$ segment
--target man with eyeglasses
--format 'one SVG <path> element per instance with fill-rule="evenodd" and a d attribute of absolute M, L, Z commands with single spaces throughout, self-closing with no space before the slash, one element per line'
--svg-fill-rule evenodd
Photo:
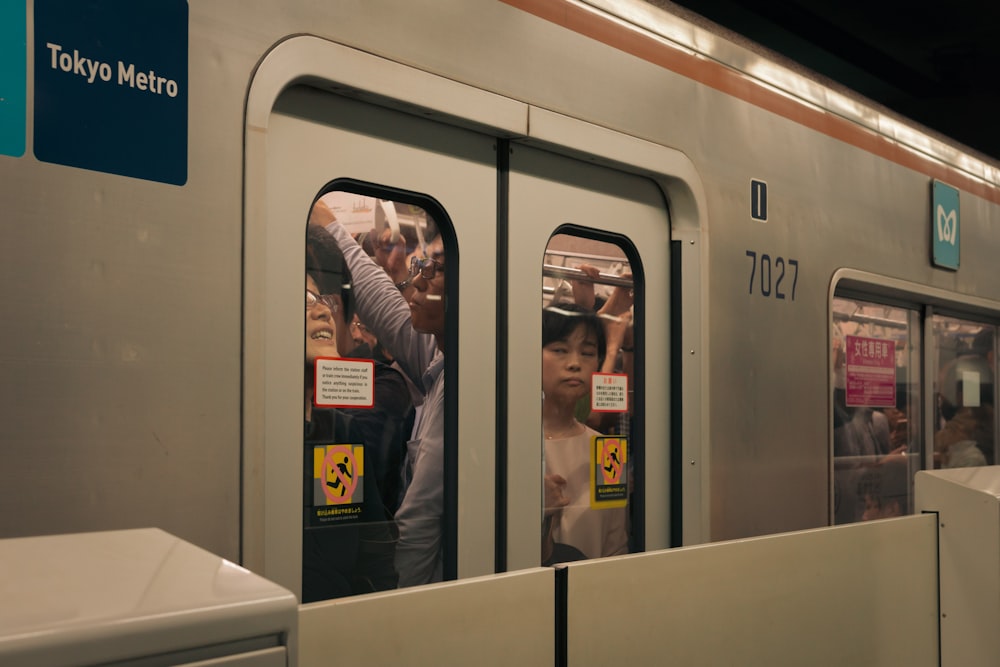
<path fill-rule="evenodd" d="M 409 277 L 407 257 L 416 247 L 416 241 L 413 237 L 412 228 L 400 229 L 394 240 L 393 235 L 393 230 L 387 227 L 380 232 L 376 229 L 370 233 L 375 236 L 373 250 L 375 262 L 385 270 L 397 285 L 408 281 Z"/>
<path fill-rule="evenodd" d="M 327 227 L 338 243 L 352 274 L 358 314 L 413 382 L 424 394 L 423 406 L 407 446 L 402 502 L 395 516 L 399 533 L 395 562 L 400 586 L 418 585 L 442 580 L 441 540 L 443 509 L 444 382 L 445 318 L 445 260 L 443 246 L 439 236 L 428 242 L 425 235 L 424 257 L 412 259 L 410 277 L 403 281 L 405 287 L 412 288 L 408 301 L 400 294 L 400 288 L 362 249 L 343 226 L 334 221 Z"/>

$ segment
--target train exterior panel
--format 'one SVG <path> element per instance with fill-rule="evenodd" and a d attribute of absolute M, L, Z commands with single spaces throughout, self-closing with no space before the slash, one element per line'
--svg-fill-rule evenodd
<path fill-rule="evenodd" d="M 0 157 L 5 227 L 0 441 L 0 534 L 4 537 L 156 526 L 295 588 L 299 537 L 294 470 L 301 441 L 301 324 L 288 296 L 300 292 L 302 231 L 312 198 L 336 177 L 381 183 L 435 197 L 452 218 L 462 274 L 458 305 L 457 574 L 464 576 L 537 565 L 539 400 L 539 301 L 523 289 L 540 274 L 544 247 L 525 247 L 567 222 L 598 229 L 602 222 L 566 212 L 526 224 L 536 201 L 516 201 L 517 190 L 600 192 L 660 221 L 606 220 L 605 231 L 635 238 L 645 268 L 644 529 L 646 549 L 824 526 L 832 522 L 831 299 L 844 275 L 853 291 L 998 320 L 1000 288 L 993 265 L 1000 198 L 996 166 L 673 15 L 640 3 L 509 0 L 328 2 L 185 2 L 186 66 L 175 77 L 186 90 L 186 172 L 180 184 L 39 160 L 32 122 L 46 103 L 27 77 L 25 154 Z M 957 187 L 961 196 L 961 266 L 955 271 L 932 265 L 931 186 L 935 179 Z M 29 74 L 51 66 L 38 11 L 58 9 L 58 2 L 28 5 L 25 35 Z M 496 150 L 509 148 L 511 219 L 503 220 L 507 194 L 498 203 Z M 498 386 L 497 357 L 506 361 L 506 394 Z M 922 415 L 926 442 L 932 433 L 931 408 Z M 142 148 L 142 135 L 115 139 Z M 497 250 L 510 241 L 506 266 Z"/>

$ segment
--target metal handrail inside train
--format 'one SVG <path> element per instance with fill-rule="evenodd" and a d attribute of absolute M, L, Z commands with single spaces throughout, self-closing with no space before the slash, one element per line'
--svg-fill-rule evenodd
<path fill-rule="evenodd" d="M 543 267 L 543 276 L 553 278 L 568 280 L 572 280 L 632 288 L 634 283 L 630 278 L 626 278 L 612 274 L 604 273 L 599 273 L 598 277 L 594 278 L 578 268 L 561 267 L 553 265 L 545 264 Z"/>

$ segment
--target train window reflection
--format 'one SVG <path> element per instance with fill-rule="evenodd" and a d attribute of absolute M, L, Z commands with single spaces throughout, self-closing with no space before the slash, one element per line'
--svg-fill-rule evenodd
<path fill-rule="evenodd" d="M 920 315 L 917 310 L 837 297 L 833 301 L 832 361 L 833 465 L 833 519 L 836 524 L 911 514 L 913 505 L 913 475 L 921 468 L 920 405 Z"/>
<path fill-rule="evenodd" d="M 949 317 L 934 315 L 932 319 L 935 344 L 933 352 L 934 360 L 935 433 L 933 439 L 933 464 L 935 468 L 965 467 L 994 464 L 996 432 L 994 394 L 996 326 Z"/>
<path fill-rule="evenodd" d="M 445 472 L 444 388 L 445 290 L 449 267 L 439 226 L 444 212 L 368 194 L 332 190 L 314 201 L 306 231 L 305 392 L 303 570 L 303 603 L 442 580 Z"/>
<path fill-rule="evenodd" d="M 543 470 L 542 563 L 548 564 L 628 553 L 634 547 L 630 542 L 636 455 L 641 444 L 635 441 L 634 383 L 637 342 L 640 337 L 634 326 L 636 287 L 627 255 L 619 245 L 569 234 L 557 234 L 551 238 L 544 255 L 542 312 L 542 442 Z"/>

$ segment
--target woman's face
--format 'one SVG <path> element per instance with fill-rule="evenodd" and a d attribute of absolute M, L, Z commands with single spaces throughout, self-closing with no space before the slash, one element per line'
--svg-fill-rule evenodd
<path fill-rule="evenodd" d="M 575 328 L 567 339 L 552 342 L 544 346 L 542 352 L 542 379 L 543 389 L 546 399 L 557 398 L 574 401 L 578 400 L 589 393 L 591 377 L 598 369 L 598 344 L 596 336 L 590 333 L 583 324 Z"/>
<path fill-rule="evenodd" d="M 306 362 L 311 366 L 318 357 L 339 357 L 336 339 L 337 334 L 334 317 L 330 308 L 325 303 L 317 303 L 306 307 Z M 312 277 L 307 275 L 306 284 L 306 289 L 317 295 L 321 294 L 319 289 Z"/>

